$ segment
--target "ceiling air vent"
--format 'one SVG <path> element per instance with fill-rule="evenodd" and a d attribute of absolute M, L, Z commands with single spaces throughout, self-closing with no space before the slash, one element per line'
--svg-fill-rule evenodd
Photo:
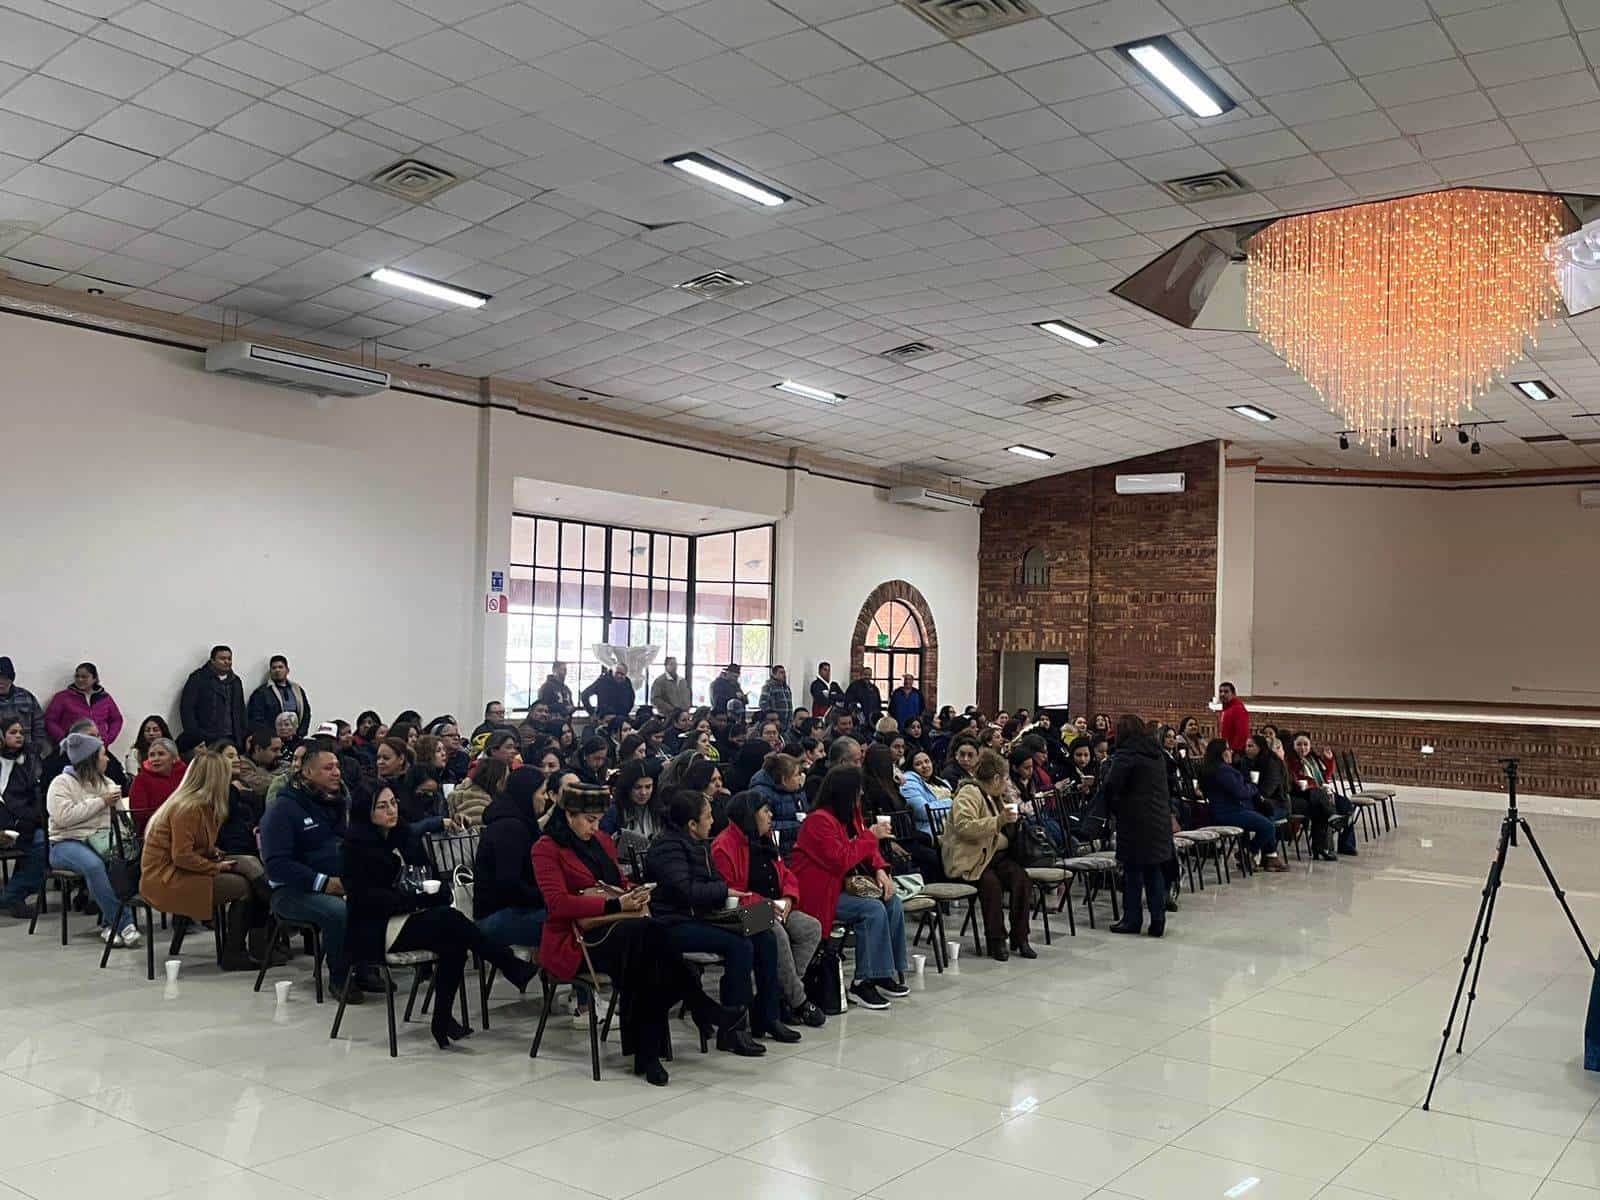
<path fill-rule="evenodd" d="M 1569 440 L 1565 434 L 1556 433 L 1544 435 L 1524 436 L 1520 439 L 1526 443 L 1532 445 L 1567 442 Z"/>
<path fill-rule="evenodd" d="M 379 171 L 370 177 L 367 182 L 383 191 L 414 203 L 420 203 L 431 199 L 459 182 L 458 177 L 450 172 L 415 159 L 405 159 Z"/>
<path fill-rule="evenodd" d="M 1576 437 L 1567 439 L 1574 445 L 1585 446 L 1600 445 L 1600 436 L 1591 436 L 1589 437 Z"/>
<path fill-rule="evenodd" d="M 898 362 L 909 361 L 935 353 L 935 347 L 924 342 L 914 341 L 880 352 L 880 356 Z"/>
<path fill-rule="evenodd" d="M 1159 186 L 1181 203 L 1190 203 L 1250 193 L 1255 190 L 1230 171 L 1221 170 L 1212 172 L 1160 182 Z"/>
<path fill-rule="evenodd" d="M 946 34 L 954 38 L 960 38 L 1032 19 L 1042 14 L 1027 0 L 901 0 L 904 5 Z"/>
<path fill-rule="evenodd" d="M 703 297 L 716 297 L 749 285 L 750 281 L 741 279 L 718 269 L 673 286 L 678 290 L 682 290 Z"/>

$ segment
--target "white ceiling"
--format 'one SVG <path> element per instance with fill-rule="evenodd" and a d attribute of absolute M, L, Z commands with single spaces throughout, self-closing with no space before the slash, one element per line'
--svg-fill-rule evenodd
<path fill-rule="evenodd" d="M 1044 18 L 954 42 L 891 0 L 0 0 L 0 220 L 36 223 L 31 235 L 0 234 L 0 267 L 21 278 L 212 318 L 238 312 L 247 332 L 285 332 L 344 347 L 374 338 L 388 356 L 476 375 L 573 384 L 621 410 L 746 437 L 800 444 L 876 468 L 908 463 L 983 484 L 1001 484 L 1219 436 L 1282 464 L 1367 465 L 1333 445 L 1339 422 L 1251 336 L 1182 331 L 1107 294 L 1108 288 L 1196 227 L 1457 183 L 1600 192 L 1600 0 L 1109 0 L 1035 0 Z M 1532 369 L 1566 395 L 1537 407 L 1502 389 L 1487 400 L 1483 455 L 1447 442 L 1431 462 L 1439 470 L 1593 465 L 1599 446 L 1524 445 L 1519 434 L 1600 435 L 1600 422 L 1568 415 L 1600 409 L 1600 316 L 1558 325 L 1543 338 Z M 1149 33 L 1171 33 L 1240 106 L 1208 122 L 1184 117 L 1107 48 Z M 800 196 L 776 213 L 736 201 L 660 165 L 669 154 L 704 150 Z M 410 206 L 358 181 L 412 154 L 467 178 L 428 205 Z M 413 300 L 362 278 L 386 264 L 494 294 L 476 313 Z M 1258 191 L 1185 208 L 1152 183 L 1226 165 Z M 756 281 L 721 301 L 700 301 L 669 286 L 716 267 Z M 1060 316 L 1114 339 L 1096 352 L 1077 350 L 1031 327 Z M 1066 387 L 1099 401 L 1073 414 L 1031 413 L 1018 403 Z M 771 391 L 784 376 L 849 396 L 837 409 Z M 942 352 L 906 365 L 876 355 L 915 338 Z M 1226 410 L 1247 400 L 1281 417 L 1260 428 Z M 1049 464 L 1004 453 L 1019 440 L 1056 451 Z"/>
<path fill-rule="evenodd" d="M 513 483 L 514 508 L 525 513 L 651 530 L 698 535 L 771 523 L 773 515 L 720 507 L 699 505 L 666 498 L 629 494 L 518 477 Z"/>

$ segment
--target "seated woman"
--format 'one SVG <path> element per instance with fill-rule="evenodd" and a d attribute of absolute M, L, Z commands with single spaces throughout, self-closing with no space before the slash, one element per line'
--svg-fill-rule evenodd
<path fill-rule="evenodd" d="M 1181 719 L 1178 726 L 1178 736 L 1188 749 L 1187 757 L 1195 764 L 1204 759 L 1206 744 L 1201 734 L 1198 718 L 1187 716 Z"/>
<path fill-rule="evenodd" d="M 905 998 L 911 992 L 901 981 L 907 965 L 904 912 L 885 862 L 878 850 L 878 841 L 890 836 L 889 827 L 875 823 L 863 827 L 860 810 L 864 782 L 860 767 L 836 766 L 828 771 L 818 791 L 817 802 L 802 825 L 791 863 L 800 887 L 800 908 L 817 919 L 825 938 L 830 935 L 836 919 L 855 928 L 854 978 L 847 992 L 849 1002 L 877 1011 L 890 1007 L 885 997 Z"/>
<path fill-rule="evenodd" d="M 713 822 L 712 837 L 727 825 L 726 806 L 730 796 L 724 785 L 721 768 L 716 761 L 701 756 L 692 758 L 683 769 L 679 781 L 679 787 L 699 792 L 711 806 Z"/>
<path fill-rule="evenodd" d="M 154 814 L 177 789 L 184 778 L 186 766 L 179 755 L 176 744 L 168 738 L 158 737 L 149 743 L 145 750 L 141 768 L 133 778 L 129 799 L 129 808 L 137 828 L 143 832 Z"/>
<path fill-rule="evenodd" d="M 905 755 L 907 759 L 918 751 L 932 753 L 931 742 L 926 733 L 923 718 L 919 716 L 911 716 L 901 723 L 901 730 L 905 743 Z"/>
<path fill-rule="evenodd" d="M 980 747 L 976 737 L 964 733 L 955 736 L 950 740 L 947 758 L 942 776 L 944 781 L 953 795 L 970 776 L 978 757 Z"/>
<path fill-rule="evenodd" d="M 470 780 L 454 788 L 447 799 L 452 820 L 461 827 L 470 829 L 480 826 L 490 802 L 502 795 L 512 769 L 505 760 L 491 757 L 480 761 L 478 768 Z"/>
<path fill-rule="evenodd" d="M 158 714 L 151 714 L 141 721 L 138 733 L 124 759 L 124 767 L 127 777 L 131 780 L 142 767 L 145 754 L 149 747 L 158 737 L 172 741 L 172 734 L 166 719 Z"/>
<path fill-rule="evenodd" d="M 217 846 L 217 835 L 227 820 L 233 771 L 222 756 L 207 750 L 196 754 L 178 788 L 149 821 L 144 834 L 140 892 L 161 912 L 187 917 L 197 923 L 211 921 L 217 908 L 226 908 L 222 970 L 256 970 L 267 948 L 264 941 L 269 910 L 269 888 L 262 863 L 258 857 L 225 855 Z"/>
<path fill-rule="evenodd" d="M 705 918 L 723 909 L 730 897 L 741 898 L 718 874 L 711 858 L 710 835 L 712 819 L 710 802 L 702 793 L 686 788 L 673 793 L 666 804 L 667 827 L 651 845 L 646 863 L 647 878 L 658 887 L 652 902 L 654 920 L 668 927 L 668 944 L 680 953 L 715 953 L 724 957 L 720 999 L 726 1010 L 752 1014 L 748 1030 L 742 1018 L 718 1028 L 717 1048 L 750 1058 L 766 1052 L 750 1035 L 767 1036 L 784 1043 L 799 1041 L 800 1034 L 780 1022 L 776 937 L 770 929 L 752 937 L 709 923 Z M 752 970 L 755 976 L 755 990 L 751 990 Z"/>
<path fill-rule="evenodd" d="M 665 807 L 656 796 L 654 773 L 644 761 L 630 761 L 617 772 L 610 786 L 613 802 L 601 822 L 601 829 L 615 840 L 624 831 L 641 852 L 665 827 Z"/>
<path fill-rule="evenodd" d="M 98 908 L 102 939 L 123 947 L 137 947 L 141 939 L 130 908 L 123 908 L 121 928 L 113 930 L 109 924 L 119 909 L 119 900 L 109 881 L 105 862 L 90 839 L 110 841 L 111 810 L 123 803 L 121 789 L 106 776 L 107 755 L 101 739 L 87 732 L 69 733 L 61 747 L 68 766 L 50 782 L 46 800 L 50 846 L 49 861 L 51 868 L 74 871 L 82 875 Z"/>
<path fill-rule="evenodd" d="M 271 788 L 265 793 L 249 781 L 244 769 L 249 763 L 248 757 L 240 754 L 231 739 L 216 739 L 206 745 L 205 750 L 222 758 L 230 769 L 229 801 L 222 813 L 222 819 L 215 838 L 218 849 L 225 854 L 256 856 L 258 851 L 257 829 L 265 811 L 266 796 L 271 794 Z"/>
<path fill-rule="evenodd" d="M 540 944 L 541 967 L 555 980 L 581 980 L 586 958 L 597 971 L 612 976 L 619 988 L 622 1052 L 633 1056 L 633 1072 L 655 1086 L 666 1086 L 670 1079 L 661 1062 L 670 1051 L 669 1012 L 673 1005 L 685 1001 L 702 1036 L 743 1021 L 744 1012 L 725 1009 L 705 995 L 694 972 L 668 943 L 668 927 L 649 919 L 651 890 L 624 882 L 612 841 L 598 826 L 611 798 L 605 789 L 577 783 L 565 790 L 560 805 L 552 809 L 531 854 L 535 876 L 548 913 Z"/>
<path fill-rule="evenodd" d="M 466 915 L 451 907 L 452 891 L 442 885 L 433 895 L 407 885 L 407 868 L 427 865 L 420 843 L 401 819 L 394 792 L 386 783 L 351 798 L 349 829 L 342 847 L 341 879 L 347 902 L 345 949 L 353 963 L 382 963 L 385 953 L 423 950 L 435 953 L 435 992 L 431 1031 L 441 1050 L 471 1032 L 452 1016 L 469 951 L 491 962 L 519 992 L 536 976 L 536 968 L 516 958 L 505 945 L 490 940 Z"/>
<path fill-rule="evenodd" d="M 538 947 L 547 913 L 533 872 L 531 852 L 542 831 L 539 823 L 549 803 L 548 778 L 539 770 L 525 766 L 511 773 L 503 795 L 491 802 L 484 813 L 482 832 L 473 866 L 473 917 L 488 938 L 503 945 Z"/>
<path fill-rule="evenodd" d="M 1348 822 L 1349 802 L 1333 796 L 1327 787 L 1326 766 L 1313 751 L 1310 735 L 1303 731 L 1295 734 L 1287 753 L 1286 770 L 1292 789 L 1290 802 L 1292 810 L 1310 821 L 1313 856 L 1322 861 L 1336 861 L 1339 854 L 1356 855 L 1355 830 Z M 1330 844 L 1329 832 L 1336 811 L 1347 819 L 1340 833 L 1337 855 Z"/>
<path fill-rule="evenodd" d="M 1007 762 L 991 750 L 980 753 L 972 774 L 955 794 L 941 845 L 945 869 L 950 878 L 976 885 L 992 959 L 1007 962 L 1012 951 L 1029 960 L 1038 957 L 1030 944 L 1029 924 L 1032 889 L 1025 869 L 1006 854 L 1010 844 L 1005 829 L 1014 827 L 1022 811 L 1016 802 L 1006 800 Z M 1002 896 L 1009 891 L 1010 936 L 1002 910 Z"/>
<path fill-rule="evenodd" d="M 800 759 L 784 753 L 770 753 L 763 759 L 761 769 L 751 778 L 749 790 L 759 794 L 770 812 L 773 828 L 777 834 L 777 845 L 781 857 L 788 858 L 798 835 L 805 810 L 804 769 Z"/>
<path fill-rule="evenodd" d="M 740 894 L 740 905 L 749 905 L 764 897 L 772 902 L 779 924 L 774 930 L 777 953 L 777 976 L 782 995 L 779 1018 L 785 1024 L 799 1021 L 813 1028 L 825 1024 L 823 1011 L 807 999 L 802 979 L 821 942 L 821 928 L 816 919 L 798 909 L 799 884 L 780 856 L 772 835 L 772 812 L 763 794 L 752 790 L 736 794 L 728 807 L 729 825 L 712 842 L 712 860 L 720 877 L 727 882 L 731 894 Z"/>
<path fill-rule="evenodd" d="M 31 919 L 36 911 L 27 898 L 37 893 L 46 873 L 48 846 L 43 827 L 39 793 L 40 764 L 34 749 L 28 742 L 28 726 L 19 715 L 12 714 L 0 719 L 0 850 L 19 852 L 25 856 L 15 863 L 8 883 L 0 891 L 0 905 L 14 918 Z"/>
<path fill-rule="evenodd" d="M 905 826 L 915 826 L 915 819 L 895 777 L 894 753 L 887 745 L 875 744 L 867 748 L 863 759 L 864 815 L 871 820 L 886 816 L 900 824 L 901 831 L 879 843 L 879 850 L 894 874 L 917 872 L 928 882 L 943 880 L 944 869 L 931 838 Z"/>
<path fill-rule="evenodd" d="M 1245 755 L 1247 776 L 1257 787 L 1260 802 L 1270 810 L 1267 814 L 1277 822 L 1291 815 L 1284 765 L 1272 750 L 1269 740 L 1264 735 L 1252 735 L 1246 740 Z"/>
<path fill-rule="evenodd" d="M 1234 768 L 1232 751 L 1223 739 L 1215 738 L 1208 742 L 1199 773 L 1200 788 L 1209 806 L 1213 824 L 1237 826 L 1245 831 L 1245 843 L 1240 850 L 1241 855 L 1254 851 L 1260 858 L 1260 866 L 1269 871 L 1284 871 L 1288 869 L 1276 853 L 1276 834 L 1273 820 L 1258 813 L 1253 806 L 1258 790 Z"/>
<path fill-rule="evenodd" d="M 594 786 L 604 786 L 610 749 L 607 739 L 601 736 L 591 735 L 584 740 L 571 762 L 572 769 L 576 772 L 583 783 Z"/>

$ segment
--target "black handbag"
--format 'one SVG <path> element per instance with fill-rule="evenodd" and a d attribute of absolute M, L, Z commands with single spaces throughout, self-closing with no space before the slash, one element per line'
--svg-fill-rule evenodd
<path fill-rule="evenodd" d="M 1026 821 L 1015 824 L 1008 835 L 1008 854 L 1022 868 L 1060 868 L 1062 861 L 1060 853 L 1047 832 L 1042 826 Z"/>
<path fill-rule="evenodd" d="M 107 879 L 115 895 L 122 901 L 128 901 L 138 894 L 142 875 L 142 839 L 130 815 L 120 810 L 111 814 L 111 848 L 105 860 Z"/>
<path fill-rule="evenodd" d="M 838 930 L 821 944 L 804 974 L 803 983 L 807 999 L 828 1016 L 836 1016 L 845 1012 L 846 998 L 842 952 L 843 930 Z"/>
<path fill-rule="evenodd" d="M 775 919 L 771 900 L 763 899 L 752 905 L 744 905 L 731 909 L 716 910 L 705 917 L 708 922 L 720 928 L 725 928 L 749 937 L 771 930 Z"/>

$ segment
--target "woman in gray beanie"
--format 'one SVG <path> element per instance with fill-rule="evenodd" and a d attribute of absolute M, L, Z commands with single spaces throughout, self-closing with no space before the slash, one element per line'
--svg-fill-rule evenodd
<path fill-rule="evenodd" d="M 50 783 L 46 801 L 49 829 L 51 867 L 81 873 L 100 912 L 100 924 L 106 925 L 119 908 L 119 900 L 108 879 L 104 861 L 89 840 L 97 835 L 110 833 L 110 811 L 122 801 L 120 788 L 106 776 L 107 756 L 103 742 L 91 733 L 70 732 L 61 746 L 70 765 Z M 130 948 L 139 944 L 140 936 L 130 910 L 123 912 L 124 927 L 114 932 L 108 927 L 102 929 L 102 939 Z"/>

